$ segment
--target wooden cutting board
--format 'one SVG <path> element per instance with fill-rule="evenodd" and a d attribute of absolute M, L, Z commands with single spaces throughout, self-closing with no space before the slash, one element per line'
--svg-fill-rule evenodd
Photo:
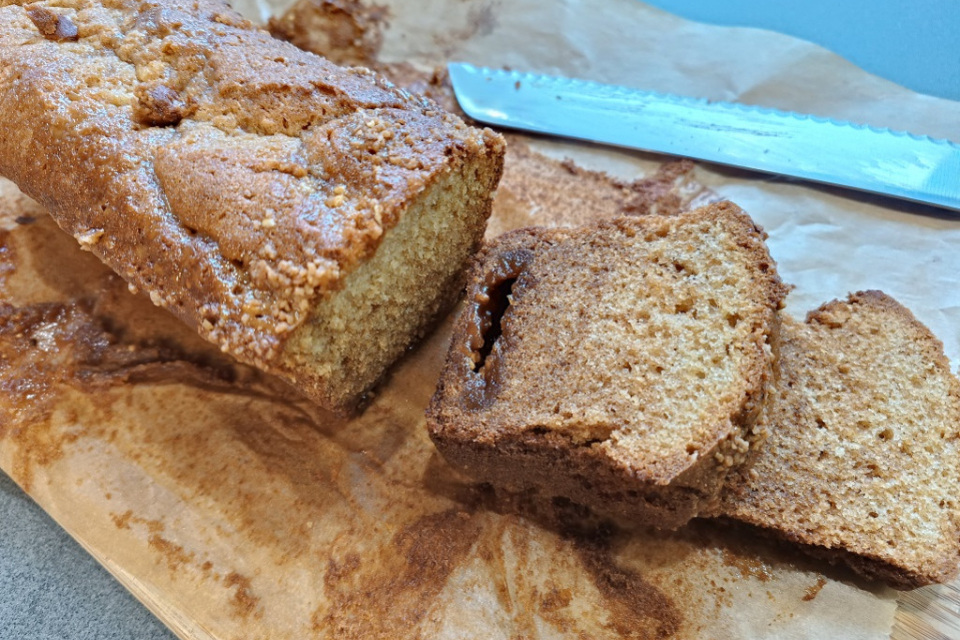
<path fill-rule="evenodd" d="M 943 640 L 960 638 L 960 580 L 949 584 L 927 587 L 898 595 L 898 606 L 891 636 L 892 640 Z"/>

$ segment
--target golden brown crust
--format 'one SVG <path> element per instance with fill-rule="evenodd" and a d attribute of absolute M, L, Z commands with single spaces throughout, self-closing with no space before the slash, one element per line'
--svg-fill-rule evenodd
<path fill-rule="evenodd" d="M 80 0 L 66 8 L 42 1 L 25 6 L 6 0 L 0 12 L 0 171 L 42 203 L 65 229 L 130 282 L 227 351 L 248 362 L 271 370 L 282 356 L 285 340 L 306 320 L 316 303 L 342 286 L 343 278 L 372 254 L 409 205 L 438 178 L 480 157 L 489 173 L 498 174 L 503 140 L 489 131 L 479 131 L 362 69 L 341 69 L 323 59 L 272 38 L 216 0 L 174 0 L 158 5 L 132 0 Z M 75 26 L 78 36 L 71 41 L 51 25 L 58 20 Z"/>
<path fill-rule="evenodd" d="M 762 241 L 762 233 L 736 206 L 726 202 L 675 217 L 649 216 L 616 219 L 593 226 L 570 230 L 523 229 L 504 235 L 483 251 L 471 274 L 466 309 L 457 320 L 445 369 L 428 413 L 428 427 L 435 443 L 449 461 L 480 479 L 514 489 L 536 488 L 550 495 L 561 495 L 628 520 L 672 528 L 682 524 L 712 503 L 728 471 L 742 462 L 752 445 L 763 437 L 752 429 L 774 374 L 771 341 L 776 339 L 776 312 L 786 292 Z M 709 229 L 736 239 L 726 257 L 749 265 L 750 280 L 741 282 L 742 304 L 732 302 L 739 314 L 729 326 L 737 335 L 727 355 L 735 372 L 700 419 L 666 404 L 649 410 L 647 396 L 666 392 L 659 372 L 699 369 L 699 364 L 675 360 L 675 351 L 657 356 L 637 352 L 673 343 L 672 337 L 617 340 L 602 308 L 612 286 L 605 273 L 624 266 L 615 255 L 635 237 L 653 245 L 677 237 L 676 263 L 665 271 L 641 249 L 631 256 L 632 287 L 671 307 L 665 318 L 683 317 L 681 324 L 718 301 L 678 299 L 673 296 L 704 294 L 695 271 L 711 267 L 694 259 L 677 268 L 696 236 Z M 643 310 L 619 308 L 616 322 L 641 328 L 658 326 L 660 315 L 650 321 Z M 683 424 L 684 441 L 661 443 L 656 425 L 675 420 Z M 697 329 L 679 330 L 692 338 Z M 607 336 L 594 344 L 591 336 Z M 614 373 L 611 358 L 619 363 Z"/>
<path fill-rule="evenodd" d="M 883 580 L 896 589 L 907 589 L 952 579 L 960 567 L 960 443 L 960 383 L 952 373 L 941 344 L 904 306 L 880 291 L 864 291 L 827 303 L 808 314 L 805 325 L 788 319 L 783 323 L 781 381 L 761 420 L 772 433 L 749 472 L 737 473 L 725 491 L 718 510 L 723 516 L 755 526 L 798 545 L 809 554 L 845 564 L 867 577 Z"/>

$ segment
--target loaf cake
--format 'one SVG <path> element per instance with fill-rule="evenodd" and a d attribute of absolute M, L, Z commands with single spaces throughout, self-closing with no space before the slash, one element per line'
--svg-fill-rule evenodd
<path fill-rule="evenodd" d="M 625 520 L 668 528 L 680 526 L 713 502 L 729 471 L 739 465 L 764 434 L 754 424 L 774 375 L 779 306 L 785 293 L 760 231 L 746 214 L 728 202 L 673 216 L 624 217 L 570 230 L 522 229 L 501 236 L 481 252 L 469 278 L 466 307 L 456 322 L 447 360 L 426 418 L 430 434 L 440 452 L 454 466 L 476 478 L 515 491 L 533 490 L 547 496 L 562 496 Z"/>
<path fill-rule="evenodd" d="M 0 0 L 0 171 L 48 209 L 59 225 L 131 283 L 236 358 L 288 379 L 319 403 L 338 410 L 353 406 L 391 363 L 455 298 L 467 262 L 481 240 L 502 166 L 503 138 L 489 131 L 470 128 L 429 101 L 412 96 L 363 68 L 342 69 L 317 56 L 270 37 L 217 0 L 169 0 L 159 3 L 131 0 L 20 3 Z"/>
<path fill-rule="evenodd" d="M 960 383 L 951 372 L 941 343 L 899 303 L 879 291 L 853 293 L 846 301 L 833 301 L 809 314 L 805 324 L 784 317 L 781 346 L 781 378 L 760 422 L 772 434 L 749 471 L 738 472 L 721 498 L 720 513 L 798 543 L 813 554 L 846 564 L 863 574 L 902 589 L 951 580 L 960 566 Z"/>

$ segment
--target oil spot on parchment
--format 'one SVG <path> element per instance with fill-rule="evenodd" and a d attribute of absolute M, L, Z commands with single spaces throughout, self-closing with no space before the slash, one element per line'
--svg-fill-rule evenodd
<path fill-rule="evenodd" d="M 133 511 L 129 509 L 122 514 L 111 513 L 110 515 L 113 522 L 118 529 L 131 529 L 131 523 L 144 526 L 152 534 L 156 534 L 162 532 L 165 528 L 163 523 L 158 520 L 142 518 L 134 515 Z"/>
<path fill-rule="evenodd" d="M 122 514 L 111 514 L 111 518 L 118 529 L 130 529 L 130 521 L 133 516 L 133 510 L 128 510 Z"/>
<path fill-rule="evenodd" d="M 195 556 L 193 552 L 187 553 L 182 546 L 178 545 L 155 533 L 150 536 L 148 540 L 149 547 L 160 554 L 160 560 L 166 563 L 171 572 L 175 572 L 180 569 L 183 565 L 191 563 Z"/>
<path fill-rule="evenodd" d="M 490 35 L 497 27 L 499 23 L 497 17 L 501 3 L 500 0 L 470 0 L 464 21 L 463 26 L 452 26 L 433 37 L 434 43 L 439 50 L 442 59 L 451 59 L 463 42 L 479 37 Z"/>
<path fill-rule="evenodd" d="M 609 552 L 601 547 L 590 544 L 578 546 L 578 554 L 604 599 L 610 614 L 608 625 L 624 638 L 650 640 L 674 637 L 680 629 L 683 619 L 681 612 L 672 600 L 636 572 L 616 566 L 612 561 Z"/>
<path fill-rule="evenodd" d="M 220 580 L 220 575 L 213 572 L 213 563 L 208 560 L 201 563 L 197 562 L 196 553 L 186 551 L 184 547 L 160 535 L 164 527 L 159 521 L 140 518 L 134 515 L 132 510 L 128 510 L 122 514 L 110 514 L 117 529 L 131 529 L 131 523 L 144 525 L 151 533 L 147 541 L 148 547 L 159 555 L 157 561 L 165 564 L 171 573 L 181 572 L 188 567 L 198 569 L 204 578 L 216 581 Z M 253 593 L 250 579 L 234 571 L 223 577 L 222 583 L 225 588 L 234 590 L 229 601 L 236 616 L 242 618 L 261 618 L 260 599 Z"/>
<path fill-rule="evenodd" d="M 480 520 L 470 513 L 455 508 L 422 517 L 395 534 L 391 543 L 378 550 L 374 557 L 351 555 L 339 560 L 331 558 L 325 578 L 325 590 L 331 605 L 317 609 L 313 617 L 313 629 L 327 631 L 344 640 L 406 637 L 400 630 L 413 630 L 422 621 L 451 574 L 465 558 L 481 531 Z"/>
<path fill-rule="evenodd" d="M 720 549 L 721 558 L 724 565 L 736 569 L 742 578 L 752 577 L 763 583 L 767 582 L 772 579 L 774 569 L 769 564 L 759 557 L 755 557 L 740 553 L 733 552 L 727 549 Z"/>
<path fill-rule="evenodd" d="M 445 493 L 470 505 L 486 522 L 470 552 L 471 562 L 482 561 L 486 566 L 484 587 L 497 601 L 499 610 L 507 614 L 513 637 L 537 637 L 543 634 L 544 623 L 566 637 L 653 639 L 676 637 L 684 621 L 681 609 L 660 588 L 644 578 L 640 573 L 617 563 L 611 545 L 615 534 L 609 522 L 586 509 L 563 500 L 543 500 L 535 496 L 493 490 L 482 485 L 458 486 L 457 477 L 443 473 L 443 465 L 435 460 L 430 469 L 428 484 L 435 488 L 445 483 L 455 485 Z M 584 615 L 584 603 L 597 614 Z M 554 532 L 545 535 L 544 529 Z"/>
<path fill-rule="evenodd" d="M 89 399 L 107 388 L 125 385 L 152 368 L 163 368 L 184 358 L 182 350 L 155 338 L 145 340 L 131 339 L 122 325 L 111 326 L 103 317 L 112 313 L 113 296 L 102 290 L 99 297 L 86 297 L 65 303 L 45 302 L 18 307 L 0 303 L 0 437 L 12 458 L 11 476 L 29 493 L 37 469 L 48 467 L 63 457 L 65 448 L 103 425 L 115 423 L 110 402 L 94 402 Z M 124 288 L 122 292 L 125 301 L 137 301 Z M 119 279 L 111 278 L 112 285 L 119 285 Z M 147 332 L 151 323 L 144 323 Z"/>
<path fill-rule="evenodd" d="M 96 332 L 87 331 L 81 316 L 71 308 L 55 304 L 44 304 L 22 309 L 0 304 L 0 439 L 7 439 L 13 451 L 12 476 L 26 491 L 30 492 L 35 468 L 48 466 L 62 457 L 64 446 L 77 440 L 83 432 L 75 410 L 66 406 L 53 410 L 59 396 L 58 383 L 71 376 L 77 351 L 85 359 L 100 346 Z"/>
<path fill-rule="evenodd" d="M 230 601 L 235 613 L 238 617 L 245 618 L 251 617 L 258 618 L 262 617 L 262 610 L 260 610 L 260 599 L 252 593 L 250 578 L 234 572 L 230 572 L 224 579 L 224 587 L 236 589 Z"/>
<path fill-rule="evenodd" d="M 803 597 L 802 598 L 803 601 L 810 601 L 814 600 L 826 584 L 826 579 L 821 575 L 814 584 L 807 588 Z"/>

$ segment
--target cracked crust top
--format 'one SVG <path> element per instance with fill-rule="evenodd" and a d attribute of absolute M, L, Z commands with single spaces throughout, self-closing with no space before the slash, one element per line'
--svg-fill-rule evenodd
<path fill-rule="evenodd" d="M 412 96 L 364 69 L 344 69 L 272 37 L 215 0 L 148 2 L 133 0 L 55 0 L 30 3 L 0 0 L 0 172 L 45 206 L 61 226 L 126 279 L 234 356 L 267 369 L 280 356 L 285 339 L 303 322 L 320 297 L 339 288 L 345 275 L 375 250 L 384 232 L 396 224 L 407 204 L 439 175 L 474 157 L 488 155 L 494 164 L 502 154 L 502 139 L 488 130 L 472 129 L 428 101 Z"/>

